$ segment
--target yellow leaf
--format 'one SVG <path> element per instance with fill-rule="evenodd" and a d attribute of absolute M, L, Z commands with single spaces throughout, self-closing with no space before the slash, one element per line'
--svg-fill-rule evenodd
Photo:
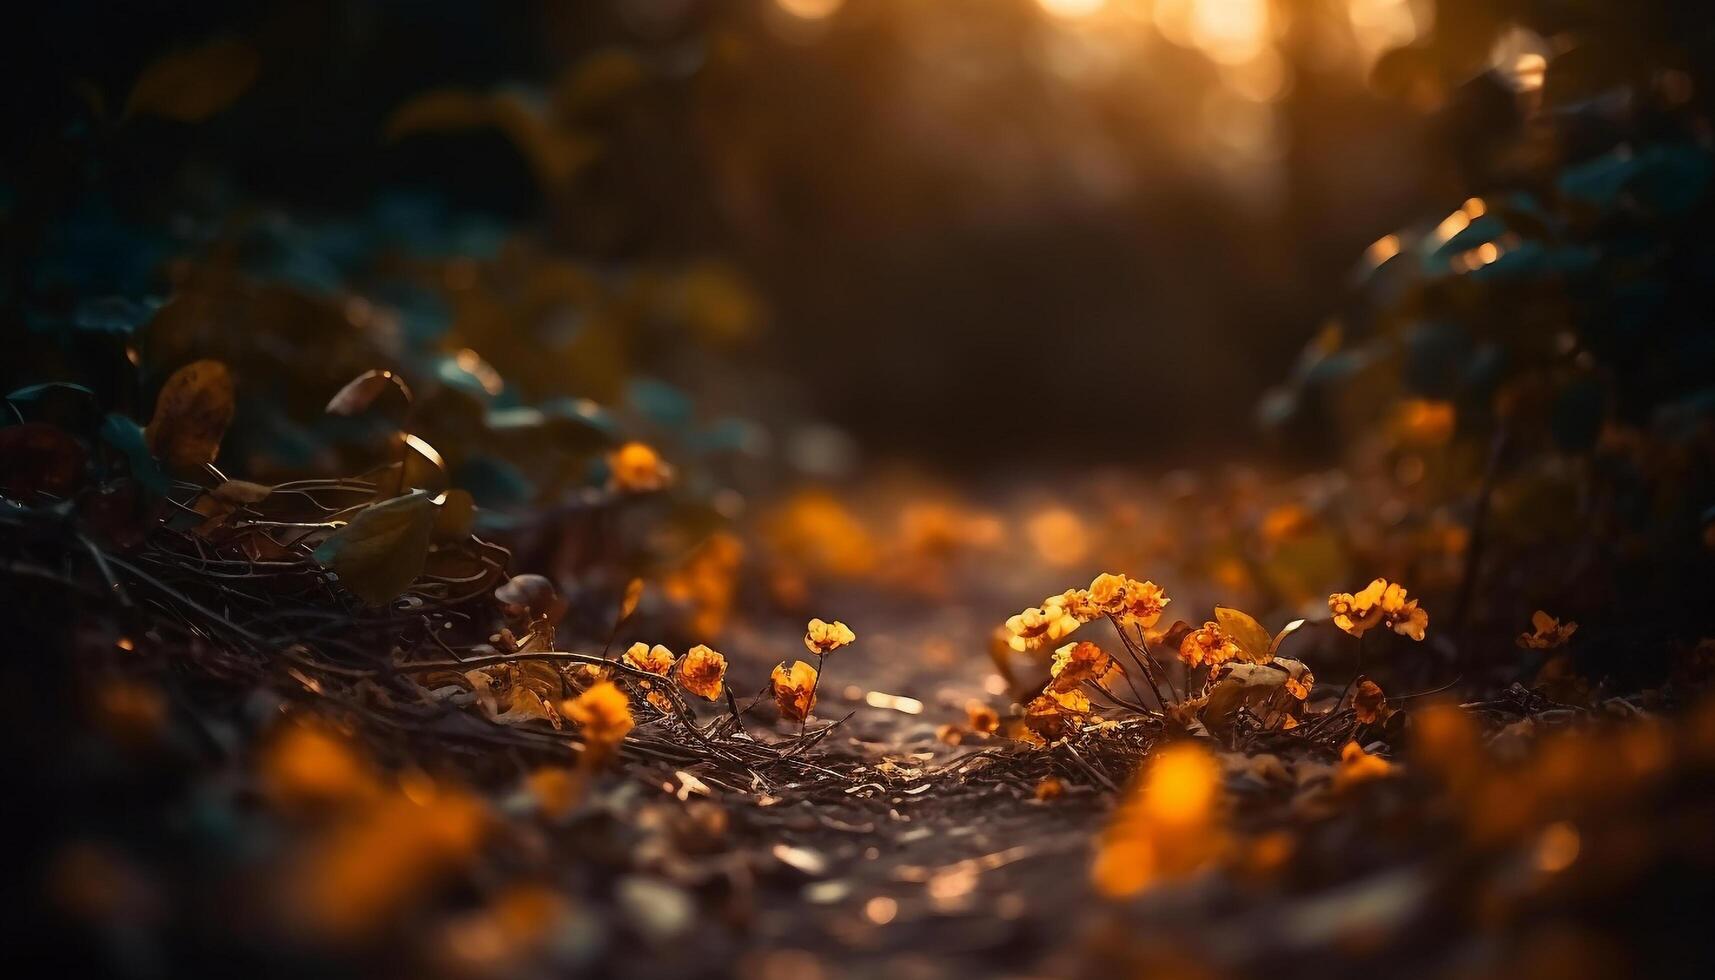
<path fill-rule="evenodd" d="M 235 102 L 254 82 L 260 71 L 260 61 L 255 49 L 241 41 L 226 38 L 209 41 L 189 49 L 174 52 L 156 60 L 146 67 L 135 82 L 127 101 L 126 115 L 151 114 L 188 123 L 199 122 L 215 115 Z"/>
<path fill-rule="evenodd" d="M 434 508 L 427 493 L 420 491 L 375 504 L 359 512 L 349 524 L 335 532 L 315 550 L 316 560 L 334 572 L 343 586 L 372 606 L 382 605 L 401 595 L 422 572 L 430 544 L 435 519 Z"/>
<path fill-rule="evenodd" d="M 169 377 L 158 397 L 153 415 L 144 433 L 150 450 L 172 470 L 194 470 L 217 459 L 221 441 L 232 419 L 235 409 L 233 380 L 227 367 L 219 361 L 199 360 L 181 367 Z"/>
<path fill-rule="evenodd" d="M 1253 617 L 1239 610 L 1228 607 L 1215 606 L 1216 622 L 1238 645 L 1243 654 L 1243 658 L 1253 663 L 1265 663 L 1272 659 L 1272 636 Z"/>

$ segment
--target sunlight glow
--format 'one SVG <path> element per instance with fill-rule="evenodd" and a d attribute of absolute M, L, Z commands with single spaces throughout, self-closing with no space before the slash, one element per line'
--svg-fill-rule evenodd
<path fill-rule="evenodd" d="M 1107 0 L 1037 0 L 1038 5 L 1047 13 L 1056 17 L 1073 18 L 1088 16 L 1097 12 L 1106 6 Z"/>
<path fill-rule="evenodd" d="M 775 0 L 781 10 L 793 16 L 806 20 L 819 20 L 831 16 L 843 6 L 845 0 Z"/>
<path fill-rule="evenodd" d="M 1367 63 L 1390 49 L 1411 43 L 1429 29 L 1433 16 L 1427 5 L 1415 4 L 1410 0 L 1348 0 L 1347 15 L 1354 38 Z"/>

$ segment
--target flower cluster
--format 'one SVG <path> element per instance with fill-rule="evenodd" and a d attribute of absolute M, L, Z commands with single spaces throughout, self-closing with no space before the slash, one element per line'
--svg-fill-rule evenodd
<path fill-rule="evenodd" d="M 1138 581 L 1125 576 L 1112 573 L 1103 573 L 1095 578 L 1085 594 L 1101 613 L 1117 617 L 1127 625 L 1135 625 L 1146 629 L 1155 626 L 1170 600 L 1162 589 L 1150 581 Z"/>
<path fill-rule="evenodd" d="M 1417 641 L 1423 640 L 1428 622 L 1427 612 L 1420 608 L 1416 600 L 1408 600 L 1406 590 L 1402 585 L 1377 578 L 1357 594 L 1337 593 L 1329 596 L 1329 608 L 1335 625 L 1351 635 L 1360 636 L 1377 625 L 1383 625 L 1395 632 Z"/>
<path fill-rule="evenodd" d="M 673 666 L 675 658 L 669 649 L 662 645 L 657 644 L 653 646 L 642 642 L 636 642 L 626 651 L 623 657 L 625 663 L 637 669 L 658 675 L 665 676 Z"/>
<path fill-rule="evenodd" d="M 675 659 L 674 655 L 667 647 L 657 644 L 652 646 L 638 641 L 627 649 L 622 659 L 627 666 L 667 678 L 677 668 L 681 685 L 692 693 L 711 701 L 718 700 L 722 688 L 727 662 L 724 656 L 708 647 L 700 644 L 691 648 L 684 657 Z"/>
<path fill-rule="evenodd" d="M 1103 573 L 1095 578 L 1087 590 L 1072 589 L 1044 600 L 1041 606 L 1028 608 L 1007 620 L 1008 645 L 1014 650 L 1022 652 L 1035 651 L 1050 643 L 1059 641 L 1085 623 L 1104 615 L 1113 617 L 1122 624 L 1150 628 L 1158 622 L 1169 599 L 1161 589 L 1150 581 L 1140 582 L 1119 574 Z"/>

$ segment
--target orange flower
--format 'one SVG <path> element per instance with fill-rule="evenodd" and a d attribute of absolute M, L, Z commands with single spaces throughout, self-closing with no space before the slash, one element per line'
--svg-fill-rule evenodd
<path fill-rule="evenodd" d="M 1578 627 L 1578 623 L 1569 621 L 1563 624 L 1556 618 L 1539 609 L 1532 617 L 1533 632 L 1520 634 L 1516 641 L 1519 647 L 1528 649 L 1545 650 L 1557 648 L 1566 644 Z"/>
<path fill-rule="evenodd" d="M 1181 660 L 1191 669 L 1204 665 L 1213 667 L 1241 657 L 1242 651 L 1237 642 L 1215 622 L 1206 622 L 1203 627 L 1187 633 L 1181 642 L 1179 654 Z"/>
<path fill-rule="evenodd" d="M 971 700 L 966 704 L 968 727 L 974 732 L 986 734 L 992 733 L 998 730 L 1000 721 L 998 713 L 991 707 L 979 701 Z"/>
<path fill-rule="evenodd" d="M 625 663 L 637 669 L 664 676 L 668 673 L 674 662 L 674 656 L 666 647 L 658 644 L 652 647 L 642 642 L 636 642 L 629 647 L 623 657 Z"/>
<path fill-rule="evenodd" d="M 723 655 L 702 644 L 692 647 L 679 662 L 680 684 L 692 693 L 711 701 L 717 700 L 721 694 L 727 662 Z"/>
<path fill-rule="evenodd" d="M 1399 406 L 1395 419 L 1395 429 L 1401 440 L 1407 444 L 1426 447 L 1444 445 L 1452 438 L 1456 425 L 1455 407 L 1451 402 L 1415 399 L 1404 402 Z"/>
<path fill-rule="evenodd" d="M 1392 775 L 1395 769 L 1388 761 L 1378 756 L 1368 754 L 1354 741 L 1344 744 L 1339 764 L 1334 773 L 1334 785 L 1336 790 L 1342 790 L 1353 785 Z"/>
<path fill-rule="evenodd" d="M 1221 766 L 1208 751 L 1188 741 L 1162 749 L 1119 805 L 1101 841 L 1092 874 L 1097 890 L 1108 897 L 1121 898 L 1136 894 L 1161 879 L 1188 875 L 1220 856 L 1230 842 L 1222 827 Z"/>
<path fill-rule="evenodd" d="M 772 691 L 781 715 L 790 721 L 804 721 L 816 704 L 815 690 L 818 676 L 816 669 L 803 661 L 794 661 L 790 668 L 782 661 L 771 673 Z"/>
<path fill-rule="evenodd" d="M 1025 708 L 1025 724 L 1029 730 L 1042 739 L 1051 741 L 1060 738 L 1091 712 L 1090 700 L 1081 692 L 1074 690 L 1062 692 L 1050 689 L 1033 699 Z"/>
<path fill-rule="evenodd" d="M 1416 600 L 1408 600 L 1406 588 L 1378 577 L 1357 594 L 1337 593 L 1329 596 L 1329 606 L 1335 625 L 1354 636 L 1360 636 L 1378 624 L 1384 624 L 1395 632 L 1418 641 L 1423 641 L 1428 620 L 1427 613 L 1419 607 Z"/>
<path fill-rule="evenodd" d="M 830 623 L 814 617 L 809 621 L 803 644 L 811 652 L 821 656 L 855 641 L 855 634 L 844 623 L 837 620 Z"/>
<path fill-rule="evenodd" d="M 598 682 L 576 697 L 562 703 L 562 714 L 579 725 L 592 761 L 604 758 L 615 749 L 634 726 L 629 699 L 624 691 L 610 681 L 603 680 Z"/>
<path fill-rule="evenodd" d="M 1083 641 L 1067 644 L 1056 650 L 1051 668 L 1051 688 L 1058 692 L 1072 691 L 1086 681 L 1102 682 L 1114 665 L 1110 656 L 1094 643 Z"/>
<path fill-rule="evenodd" d="M 1085 597 L 1103 613 L 1119 616 L 1146 629 L 1157 623 L 1165 606 L 1171 601 L 1160 588 L 1150 581 L 1139 582 L 1126 576 L 1104 572 L 1093 580 Z"/>
<path fill-rule="evenodd" d="M 1093 580 L 1088 590 L 1089 597 L 1103 612 L 1118 613 L 1122 608 L 1129 579 L 1123 575 L 1112 573 L 1102 573 Z"/>
<path fill-rule="evenodd" d="M 608 455 L 608 463 L 610 471 L 610 484 L 613 488 L 624 492 L 635 493 L 651 492 L 663 489 L 672 479 L 673 470 L 652 447 L 642 442 L 632 441 L 622 445 Z"/>

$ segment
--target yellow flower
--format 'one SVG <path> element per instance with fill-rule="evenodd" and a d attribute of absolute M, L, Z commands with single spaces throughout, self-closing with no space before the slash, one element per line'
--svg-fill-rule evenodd
<path fill-rule="evenodd" d="M 1189 669 L 1201 666 L 1213 667 L 1241 657 L 1243 652 L 1235 640 L 1214 622 L 1206 622 L 1203 627 L 1187 633 L 1181 642 L 1179 656 Z"/>
<path fill-rule="evenodd" d="M 1048 643 L 1059 640 L 1078 628 L 1080 622 L 1066 612 L 1063 604 L 1056 596 L 1041 607 L 1028 608 L 1007 620 L 1006 627 L 1009 634 L 1008 643 L 1013 650 L 1022 652 L 1038 650 Z"/>
<path fill-rule="evenodd" d="M 1380 621 L 1381 615 L 1379 604 L 1381 596 L 1387 585 L 1386 580 L 1378 578 L 1357 594 L 1339 593 L 1330 595 L 1328 602 L 1333 621 L 1338 628 L 1355 636 L 1361 636 Z"/>
<path fill-rule="evenodd" d="M 803 644 L 811 652 L 821 656 L 855 641 L 855 634 L 844 623 L 837 620 L 830 623 L 814 617 L 809 621 Z"/>
<path fill-rule="evenodd" d="M 1563 624 L 1555 617 L 1551 616 L 1544 611 L 1538 609 L 1532 617 L 1533 632 L 1520 634 L 1516 641 L 1519 647 L 1528 649 L 1545 650 L 1557 648 L 1566 644 L 1578 627 L 1578 623 L 1569 621 Z"/>
<path fill-rule="evenodd" d="M 1064 645 L 1055 652 L 1051 668 L 1051 688 L 1058 692 L 1072 691 L 1086 681 L 1102 682 L 1114 665 L 1110 656 L 1094 643 L 1083 641 Z"/>
<path fill-rule="evenodd" d="M 1088 622 L 1101 615 L 1101 611 L 1088 592 L 1075 589 L 1069 589 L 1061 594 L 1045 600 L 1044 607 L 1057 607 L 1080 624 Z"/>
<path fill-rule="evenodd" d="M 562 703 L 562 714 L 579 725 L 591 760 L 603 759 L 617 747 L 634 725 L 628 696 L 616 684 L 604 680 L 595 684 L 578 696 Z"/>
<path fill-rule="evenodd" d="M 633 441 L 622 445 L 608 455 L 608 463 L 611 475 L 610 482 L 613 488 L 624 492 L 637 493 L 657 491 L 665 487 L 673 475 L 672 467 L 664 461 L 654 449 L 645 443 Z"/>
<path fill-rule="evenodd" d="M 711 701 L 717 700 L 721 694 L 727 662 L 723 655 L 702 644 L 698 644 L 689 650 L 679 663 L 680 684 L 692 693 Z"/>
<path fill-rule="evenodd" d="M 1428 617 L 1415 600 L 1408 600 L 1406 588 L 1378 577 L 1357 594 L 1337 593 L 1329 596 L 1329 606 L 1335 625 L 1354 636 L 1360 636 L 1378 624 L 1384 624 L 1395 632 L 1418 641 L 1424 640 Z"/>
<path fill-rule="evenodd" d="M 636 642 L 629 647 L 623 657 L 625 663 L 637 669 L 664 676 L 668 673 L 674 662 L 674 656 L 666 647 L 658 644 L 652 647 L 642 642 Z"/>
<path fill-rule="evenodd" d="M 782 717 L 792 721 L 804 721 L 816 704 L 815 690 L 818 676 L 816 669 L 803 661 L 794 661 L 790 668 L 782 661 L 771 673 L 772 691 Z"/>

